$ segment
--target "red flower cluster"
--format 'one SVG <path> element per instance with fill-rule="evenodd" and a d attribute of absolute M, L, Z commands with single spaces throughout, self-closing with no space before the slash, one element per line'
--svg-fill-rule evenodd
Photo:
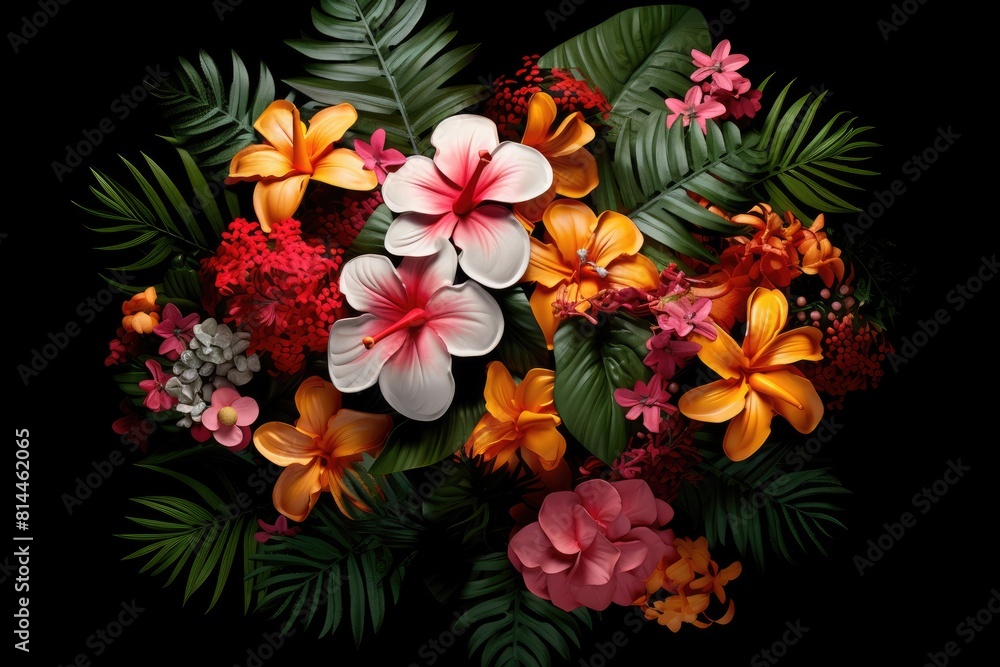
<path fill-rule="evenodd" d="M 221 307 L 221 320 L 251 333 L 249 353 L 268 353 L 277 373 L 295 373 L 303 368 L 309 353 L 325 353 L 331 325 L 343 313 L 344 303 L 337 284 L 337 275 L 343 262 L 343 248 L 330 247 L 304 238 L 299 220 L 287 219 L 275 224 L 269 234 L 264 234 L 257 223 L 240 218 L 232 222 L 215 255 L 202 261 L 202 278 L 206 284 L 202 306 L 210 313 Z"/>

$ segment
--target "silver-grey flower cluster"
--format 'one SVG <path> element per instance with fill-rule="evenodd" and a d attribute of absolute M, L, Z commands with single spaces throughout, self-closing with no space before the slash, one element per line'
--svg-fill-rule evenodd
<path fill-rule="evenodd" d="M 188 428 L 201 421 L 201 415 L 211 402 L 212 393 L 219 388 L 226 387 L 234 389 L 248 383 L 256 372 L 262 369 L 257 353 L 246 356 L 245 352 L 249 347 L 250 332 L 235 332 L 226 324 L 217 322 L 214 318 L 209 318 L 193 327 L 193 336 L 189 343 L 189 349 L 183 352 L 172 368 L 173 375 L 164 386 L 165 391 L 179 401 L 175 408 L 184 415 L 177 425 Z"/>

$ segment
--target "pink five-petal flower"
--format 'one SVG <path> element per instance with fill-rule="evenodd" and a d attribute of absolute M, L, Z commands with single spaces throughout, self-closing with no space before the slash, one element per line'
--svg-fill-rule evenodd
<path fill-rule="evenodd" d="M 194 335 L 193 327 L 199 323 L 201 317 L 195 312 L 187 316 L 182 316 L 179 309 L 173 303 L 169 303 L 164 306 L 159 324 L 152 331 L 164 339 L 159 348 L 158 352 L 174 362 L 179 358 L 180 354 L 187 350 L 190 341 Z"/>
<path fill-rule="evenodd" d="M 479 285 L 471 281 L 458 285 L 453 285 L 458 266 L 457 252 L 449 243 L 428 257 L 404 257 L 398 268 L 385 256 L 372 254 L 362 255 L 347 262 L 341 270 L 340 289 L 351 307 L 364 313 L 360 316 L 339 319 L 331 327 L 328 349 L 330 376 L 335 387 L 342 392 L 357 392 L 377 383 L 387 402 L 403 416 L 427 422 L 436 419 L 446 412 L 454 397 L 455 385 L 451 370 L 452 356 L 467 357 L 485 355 L 498 344 L 504 329 L 503 315 L 496 301 Z"/>
<path fill-rule="evenodd" d="M 652 433 L 659 433 L 662 420 L 662 410 L 672 414 L 677 413 L 677 406 L 668 403 L 671 395 L 664 386 L 664 377 L 655 373 L 648 383 L 641 380 L 636 381 L 634 389 L 620 388 L 616 389 L 613 395 L 617 403 L 621 406 L 629 409 L 626 415 L 627 419 L 634 420 L 642 416 L 645 429 Z"/>
<path fill-rule="evenodd" d="M 521 278 L 528 264 L 530 249 L 528 233 L 507 205 L 534 199 L 548 190 L 553 178 L 552 168 L 543 154 L 534 148 L 515 142 L 499 142 L 496 124 L 487 117 L 462 113 L 444 120 L 434 130 L 430 141 L 436 148 L 433 159 L 419 155 L 410 156 L 402 167 L 386 176 L 381 195 L 388 208 L 399 215 L 390 224 L 385 237 L 385 247 L 391 253 L 403 256 L 430 256 L 452 241 L 462 251 L 457 262 L 469 277 L 487 287 L 500 288 L 512 285 Z"/>
<path fill-rule="evenodd" d="M 664 103 L 673 113 L 667 116 L 667 125 L 669 129 L 678 118 L 683 118 L 683 125 L 687 127 L 694 118 L 703 133 L 707 132 L 706 120 L 720 116 L 726 113 L 726 107 L 721 103 L 713 100 L 703 101 L 703 92 L 700 86 L 695 85 L 688 90 L 683 101 L 676 98 L 667 98 Z"/>
<path fill-rule="evenodd" d="M 371 144 L 356 138 L 354 146 L 356 152 L 364 162 L 364 169 L 371 170 L 375 172 L 379 184 L 383 184 L 387 175 L 406 162 L 406 157 L 398 150 L 393 148 L 385 149 L 385 142 L 386 132 L 383 128 L 378 128 L 371 134 Z"/>
<path fill-rule="evenodd" d="M 251 436 L 249 427 L 259 416 L 259 408 L 255 400 L 249 397 L 241 397 L 237 391 L 223 386 L 212 393 L 211 405 L 202 413 L 201 424 L 210 431 L 217 442 L 235 451 L 240 451 L 249 444 Z"/>
<path fill-rule="evenodd" d="M 144 363 L 152 376 L 151 379 L 143 380 L 138 383 L 139 388 L 147 392 L 146 397 L 143 402 L 144 406 L 155 412 L 170 410 L 178 400 L 165 391 L 165 384 L 174 375 L 164 372 L 159 362 L 150 358 Z"/>
<path fill-rule="evenodd" d="M 699 82 L 712 76 L 712 83 L 725 90 L 732 90 L 735 80 L 741 78 L 736 72 L 749 62 L 748 56 L 740 54 L 730 55 L 731 43 L 727 40 L 722 40 L 714 49 L 710 56 L 698 50 L 692 49 L 692 61 L 697 67 L 690 77 L 692 81 Z"/>
<path fill-rule="evenodd" d="M 660 328 L 665 331 L 674 331 L 678 337 L 685 337 L 694 332 L 705 336 L 714 341 L 716 334 L 713 321 L 710 316 L 713 301 L 706 297 L 701 297 L 693 301 L 685 298 L 668 301 L 659 307 L 660 312 L 657 316 L 657 321 Z"/>
<path fill-rule="evenodd" d="M 261 543 L 265 543 L 274 535 L 289 537 L 296 535 L 302 530 L 299 526 L 289 527 L 287 517 L 283 515 L 279 515 L 274 525 L 265 522 L 261 519 L 258 519 L 258 523 L 262 530 L 255 533 L 254 536 L 257 541 Z"/>

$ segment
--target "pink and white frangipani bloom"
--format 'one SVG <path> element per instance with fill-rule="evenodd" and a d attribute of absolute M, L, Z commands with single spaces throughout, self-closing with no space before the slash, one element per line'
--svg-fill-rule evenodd
<path fill-rule="evenodd" d="M 242 397 L 235 389 L 220 387 L 212 393 L 211 405 L 202 414 L 199 430 L 192 429 L 192 435 L 197 439 L 203 441 L 207 440 L 206 431 L 220 444 L 235 451 L 240 451 L 250 443 L 251 437 L 250 425 L 259 417 L 259 406 L 252 397 Z"/>
<path fill-rule="evenodd" d="M 488 118 L 470 114 L 461 114 L 442 120 L 435 129 L 430 139 L 436 150 L 433 158 L 418 155 L 409 156 L 402 167 L 387 175 L 382 187 L 382 197 L 388 208 L 398 214 L 390 225 L 385 236 L 385 247 L 391 253 L 403 256 L 426 256 L 434 254 L 451 241 L 462 251 L 457 262 L 469 277 L 487 287 L 502 288 L 516 283 L 527 269 L 530 253 L 529 234 L 507 205 L 532 199 L 548 191 L 553 179 L 552 168 L 543 154 L 534 148 L 515 142 L 499 142 L 496 124 Z"/>
<path fill-rule="evenodd" d="M 699 82 L 711 77 L 712 83 L 725 90 L 732 90 L 736 80 L 744 78 L 737 74 L 738 70 L 749 62 L 749 58 L 741 54 L 730 55 L 731 43 L 727 40 L 721 40 L 710 56 L 696 49 L 692 50 L 693 63 L 698 67 L 690 77 L 694 82 Z"/>
<path fill-rule="evenodd" d="M 467 357 L 485 355 L 499 343 L 504 329 L 503 315 L 496 301 L 479 285 L 471 281 L 454 286 L 458 263 L 457 253 L 450 244 L 445 244 L 437 253 L 424 257 L 404 257 L 397 269 L 386 255 L 364 254 L 345 263 L 340 273 L 340 290 L 352 308 L 363 312 L 361 316 L 339 319 L 331 327 L 328 348 L 329 371 L 333 385 L 342 392 L 356 392 L 372 386 L 377 382 L 387 402 L 402 415 L 420 421 L 435 420 L 446 412 L 454 398 L 455 384 L 451 370 L 452 356 Z"/>
<path fill-rule="evenodd" d="M 667 127 L 670 128 L 678 118 L 683 118 L 683 125 L 687 127 L 692 119 L 696 121 L 703 133 L 707 132 L 706 123 L 707 119 L 721 116 L 726 113 L 726 107 L 721 103 L 713 100 L 703 101 L 704 94 L 700 86 L 695 85 L 688 90 L 683 101 L 676 98 L 667 98 L 664 103 L 673 113 L 667 116 Z"/>

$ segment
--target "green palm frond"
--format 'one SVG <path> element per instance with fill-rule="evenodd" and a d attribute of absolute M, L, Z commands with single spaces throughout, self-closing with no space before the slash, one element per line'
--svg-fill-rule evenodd
<path fill-rule="evenodd" d="M 240 215 L 236 197 L 229 191 L 223 193 L 224 209 L 216 200 L 208 183 L 192 157 L 185 149 L 175 146 L 187 180 L 183 188 L 175 183 L 164 168 L 147 155 L 142 154 L 149 176 L 126 158 L 121 159 L 134 181 L 130 188 L 97 169 L 90 170 L 97 183 L 89 188 L 97 201 L 97 205 L 87 206 L 74 202 L 81 209 L 92 216 L 115 223 L 87 228 L 103 235 L 111 235 L 122 240 L 95 249 L 116 253 L 126 251 L 139 256 L 126 264 L 110 267 L 113 271 L 140 271 L 159 266 L 171 258 L 211 253 L 229 222 Z M 132 292 L 141 291 L 141 287 L 115 284 L 122 289 Z"/>
<path fill-rule="evenodd" d="M 553 651 L 566 662 L 570 661 L 572 653 L 571 644 L 580 649 L 582 635 L 593 627 L 590 609 L 582 608 L 569 612 L 563 611 L 547 600 L 543 600 L 525 589 L 520 575 L 513 567 L 505 551 L 480 556 L 473 562 L 469 580 L 460 593 L 461 598 L 472 601 L 472 606 L 456 621 L 463 627 L 476 627 L 469 638 L 468 652 L 470 657 L 481 650 L 481 665 L 520 665 L 541 667 L 554 664 Z"/>
<path fill-rule="evenodd" d="M 633 131 L 628 120 L 616 148 L 611 179 L 605 179 L 593 195 L 601 210 L 615 202 L 619 203 L 647 238 L 646 244 L 712 262 L 717 260 L 691 233 L 732 235 L 741 229 L 697 203 L 688 193 L 700 195 L 725 211 L 740 211 L 753 200 L 749 192 L 750 185 L 760 177 L 766 155 L 732 123 L 707 121 L 705 134 L 696 127 L 675 123 L 668 129 L 666 123 L 667 113 L 666 109 L 651 114 Z"/>
<path fill-rule="evenodd" d="M 173 134 L 173 139 L 191 154 L 200 168 L 208 172 L 218 171 L 227 166 L 237 151 L 258 140 L 253 124 L 275 97 L 275 84 L 270 71 L 262 62 L 259 66 L 255 90 L 245 63 L 235 52 L 231 52 L 231 83 L 227 86 L 222 72 L 216 62 L 204 51 L 199 51 L 197 68 L 184 58 L 179 58 L 179 66 L 174 72 L 174 76 L 166 78 L 153 87 L 152 94 L 159 98 L 163 109 L 162 113 Z"/>
<path fill-rule="evenodd" d="M 225 474 L 220 472 L 218 477 L 229 493 L 225 500 L 205 484 L 189 475 L 156 465 L 141 463 L 140 467 L 169 476 L 180 482 L 189 492 L 193 491 L 198 499 L 164 495 L 136 497 L 132 501 L 155 513 L 152 517 L 128 516 L 129 520 L 143 528 L 145 532 L 117 534 L 117 537 L 146 544 L 123 558 L 127 560 L 144 558 L 146 562 L 139 571 L 157 575 L 168 573 L 165 585 L 170 585 L 183 575 L 184 582 L 183 601 L 184 605 L 214 574 L 215 583 L 206 613 L 212 609 L 230 580 L 243 582 L 244 612 L 249 609 L 252 596 L 252 580 L 245 580 L 251 557 L 260 545 L 253 537 L 258 529 L 256 507 L 244 507 L 239 501 L 239 493 L 231 484 Z M 242 569 L 233 566 L 242 563 Z"/>
<path fill-rule="evenodd" d="M 288 79 L 283 82 L 324 106 L 350 102 L 359 112 L 360 118 L 351 130 L 366 137 L 379 127 L 385 128 L 387 145 L 406 152 L 419 153 L 428 150 L 430 130 L 440 121 L 481 100 L 488 87 L 477 84 L 445 86 L 447 82 L 473 60 L 478 44 L 445 50 L 457 32 L 448 30 L 452 16 L 448 14 L 431 22 L 412 35 L 427 6 L 425 0 L 324 0 L 312 13 L 313 25 L 322 37 L 287 40 L 287 44 L 311 60 L 305 67 L 309 75 Z"/>
<path fill-rule="evenodd" d="M 710 545 L 733 543 L 742 555 L 752 555 L 758 566 L 763 566 L 766 553 L 774 553 L 787 562 L 794 562 L 797 554 L 817 552 L 826 556 L 824 541 L 830 539 L 832 527 L 845 528 L 836 515 L 841 509 L 833 497 L 851 493 L 827 467 L 808 468 L 804 460 L 793 453 L 789 443 L 763 449 L 744 461 L 734 462 L 713 450 L 702 450 L 703 461 L 697 470 L 704 478 L 695 483 L 684 483 L 675 505 L 688 513 L 697 524 L 703 526 Z"/>
<path fill-rule="evenodd" d="M 873 127 L 855 125 L 856 118 L 848 118 L 846 112 L 836 112 L 821 127 L 817 127 L 818 112 L 826 99 L 826 90 L 814 96 L 810 93 L 799 98 L 786 107 L 786 100 L 793 82 L 789 82 L 776 98 L 765 120 L 756 145 L 759 150 L 768 152 L 765 175 L 753 186 L 758 200 L 768 202 L 780 212 L 791 211 L 808 226 L 819 213 L 847 213 L 861 210 L 845 198 L 847 191 L 864 189 L 847 179 L 852 177 L 877 175 L 877 172 L 862 168 L 856 165 L 870 157 L 864 152 L 880 144 L 857 138 Z"/>

